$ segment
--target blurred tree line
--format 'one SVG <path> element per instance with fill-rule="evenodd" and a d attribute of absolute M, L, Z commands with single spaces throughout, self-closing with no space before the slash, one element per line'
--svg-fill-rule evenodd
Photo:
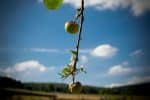
<path fill-rule="evenodd" d="M 0 88 L 16 88 L 29 90 L 34 91 L 51 92 L 55 92 L 55 93 L 59 92 L 64 93 L 71 93 L 68 90 L 68 85 L 63 83 L 23 83 L 17 80 L 13 79 L 9 77 L 0 77 Z M 97 87 L 93 86 L 83 86 L 83 88 L 82 93 L 87 94 L 96 94 L 105 95 L 109 94 L 114 95 L 144 95 L 149 96 L 150 94 L 150 92 L 146 92 L 150 90 L 150 81 L 149 83 L 145 83 L 141 84 L 133 85 L 118 87 L 110 88 Z"/>

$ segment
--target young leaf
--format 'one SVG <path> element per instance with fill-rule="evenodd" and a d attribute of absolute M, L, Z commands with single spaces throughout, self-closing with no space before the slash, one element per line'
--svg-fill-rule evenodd
<path fill-rule="evenodd" d="M 44 5 L 48 8 L 46 9 L 53 10 L 58 10 L 56 9 L 60 8 L 61 4 L 62 6 L 63 0 L 43 0 Z"/>
<path fill-rule="evenodd" d="M 77 55 L 77 51 L 75 50 L 70 50 L 71 53 L 75 55 Z"/>
<path fill-rule="evenodd" d="M 67 78 L 68 76 L 61 73 L 57 73 L 61 76 L 61 80 L 62 78 L 63 80 Z"/>
<path fill-rule="evenodd" d="M 80 8 L 75 9 L 79 12 L 80 10 L 81 12 L 81 8 Z"/>
<path fill-rule="evenodd" d="M 81 67 L 77 69 L 77 72 L 82 72 L 86 73 L 85 69 L 82 67 Z"/>
<path fill-rule="evenodd" d="M 72 54 L 70 59 L 72 63 L 74 60 L 75 62 L 76 56 L 75 54 Z"/>
<path fill-rule="evenodd" d="M 80 18 L 81 14 L 81 8 L 78 8 L 75 16 L 75 21 L 76 21 Z"/>
<path fill-rule="evenodd" d="M 62 72 L 64 75 L 69 75 L 71 73 L 71 69 L 69 67 L 65 67 Z"/>

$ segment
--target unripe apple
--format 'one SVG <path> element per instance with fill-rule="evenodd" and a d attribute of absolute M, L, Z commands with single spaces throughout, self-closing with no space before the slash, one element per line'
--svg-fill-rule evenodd
<path fill-rule="evenodd" d="M 79 25 L 74 21 L 69 21 L 65 23 L 65 30 L 70 33 L 73 34 L 77 33 L 79 30 Z"/>
<path fill-rule="evenodd" d="M 44 3 L 46 7 L 50 10 L 58 10 L 56 9 L 60 8 L 61 4 L 62 6 L 63 0 L 43 0 Z"/>
<path fill-rule="evenodd" d="M 70 83 L 69 85 L 69 89 L 71 93 L 80 93 L 82 90 L 82 86 L 80 82 L 76 82 L 74 83 Z"/>

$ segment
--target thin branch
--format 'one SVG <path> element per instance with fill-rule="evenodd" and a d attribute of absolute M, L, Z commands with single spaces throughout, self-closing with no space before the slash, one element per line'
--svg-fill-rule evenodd
<path fill-rule="evenodd" d="M 73 67 L 72 80 L 74 84 L 75 80 L 75 76 L 76 66 L 78 61 L 79 49 L 81 37 L 82 29 L 84 18 L 84 14 L 83 16 L 84 12 L 83 14 L 84 10 L 84 0 L 81 0 L 81 10 L 80 23 L 80 27 L 77 41 L 76 48 L 77 53 L 76 56 Z"/>

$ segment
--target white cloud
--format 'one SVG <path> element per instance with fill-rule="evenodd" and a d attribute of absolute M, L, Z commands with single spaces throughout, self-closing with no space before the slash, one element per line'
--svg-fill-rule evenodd
<path fill-rule="evenodd" d="M 80 60 L 82 64 L 84 64 L 88 62 L 88 60 L 87 56 L 83 55 L 81 55 Z"/>
<path fill-rule="evenodd" d="M 64 0 L 65 5 L 66 4 L 69 4 L 75 7 L 76 8 L 81 6 L 81 0 Z"/>
<path fill-rule="evenodd" d="M 126 84 L 120 83 L 113 83 L 111 84 L 103 86 L 105 87 L 109 87 L 110 88 L 123 86 Z"/>
<path fill-rule="evenodd" d="M 91 52 L 93 50 L 91 49 L 80 49 L 79 52 L 82 53 L 87 54 Z"/>
<path fill-rule="evenodd" d="M 129 80 L 127 84 L 137 84 L 141 83 L 150 82 L 150 76 L 142 76 L 144 77 L 140 76 L 136 76 L 134 77 L 130 80 Z"/>
<path fill-rule="evenodd" d="M 132 5 L 131 8 L 134 13 L 134 15 L 138 15 L 137 16 L 142 14 L 147 11 L 150 11 L 150 0 L 130 0 L 132 1 Z"/>
<path fill-rule="evenodd" d="M 47 79 L 47 75 L 51 75 L 51 74 L 55 75 L 55 72 L 56 68 L 54 66 L 48 67 L 40 63 L 39 61 L 35 60 L 29 60 L 27 61 L 19 62 L 11 66 L 0 68 L 0 75 L 14 77 L 12 78 L 18 79 L 22 81 L 42 81 L 40 80 L 49 81 L 45 79 Z M 45 76 L 42 78 L 40 77 Z"/>
<path fill-rule="evenodd" d="M 124 67 L 123 65 L 116 65 L 112 67 L 108 70 L 108 75 L 113 75 L 124 74 L 134 71 L 132 69 L 128 67 Z"/>
<path fill-rule="evenodd" d="M 138 74 L 136 75 L 143 74 L 148 74 L 150 71 L 150 70 L 149 66 L 130 66 L 130 64 L 126 61 L 122 62 L 121 64 L 115 65 L 111 67 L 107 70 L 107 74 L 103 75 L 106 76 L 121 75 L 134 74 Z"/>
<path fill-rule="evenodd" d="M 111 9 L 115 9 L 120 7 L 123 8 L 127 8 L 127 7 L 131 9 L 134 15 L 138 16 L 139 15 L 143 14 L 145 12 L 150 10 L 150 0 L 85 0 L 85 6 L 88 7 L 95 7 L 95 8 L 100 10 Z M 81 1 L 82 0 L 64 0 L 65 5 L 66 4 L 69 4 L 75 7 L 75 8 L 80 7 Z"/>
<path fill-rule="evenodd" d="M 42 3 L 44 1 L 42 0 L 37 0 L 38 3 Z"/>
<path fill-rule="evenodd" d="M 31 48 L 30 51 L 37 52 L 43 52 L 52 53 L 56 53 L 61 52 L 57 49 L 53 49 L 45 48 Z"/>
<path fill-rule="evenodd" d="M 30 61 L 26 61 L 15 64 L 12 68 L 12 70 L 19 72 L 31 70 L 37 70 L 41 72 L 47 71 L 46 70 L 47 68 L 43 65 L 38 62 L 39 61 L 33 60 L 28 60 Z"/>
<path fill-rule="evenodd" d="M 128 80 L 121 83 L 113 83 L 109 85 L 104 86 L 107 87 L 112 87 L 110 88 L 114 87 L 117 87 L 129 85 L 139 84 L 144 83 L 150 82 L 150 76 L 136 76 L 134 77 L 133 77 Z"/>
<path fill-rule="evenodd" d="M 122 63 L 123 66 L 128 66 L 129 64 L 129 62 L 125 61 L 123 62 Z"/>
<path fill-rule="evenodd" d="M 11 51 L 15 52 L 19 52 L 17 51 L 22 52 L 35 52 L 48 53 L 58 53 L 65 52 L 60 50 L 61 49 L 49 48 L 0 48 L 0 53 L 2 50 L 2 52 L 6 51 L 7 52 L 13 52 Z"/>
<path fill-rule="evenodd" d="M 118 50 L 117 48 L 112 46 L 109 44 L 102 44 L 104 45 L 100 45 L 95 48 L 91 53 L 94 57 L 95 56 L 105 58 L 109 58 L 115 55 L 116 55 L 116 54 Z"/>
<path fill-rule="evenodd" d="M 144 52 L 140 49 L 134 51 L 129 55 L 132 56 L 139 56 L 144 54 Z"/>
<path fill-rule="evenodd" d="M 150 0 L 85 0 L 85 7 L 93 7 L 99 10 L 103 10 L 108 9 L 113 10 L 119 8 L 130 8 L 134 15 L 137 16 L 138 16 L 148 11 L 150 11 Z M 76 8 L 80 7 L 81 5 L 81 0 L 64 0 L 64 4 L 69 4 Z M 37 0 L 38 3 L 42 3 L 43 0 Z"/>

